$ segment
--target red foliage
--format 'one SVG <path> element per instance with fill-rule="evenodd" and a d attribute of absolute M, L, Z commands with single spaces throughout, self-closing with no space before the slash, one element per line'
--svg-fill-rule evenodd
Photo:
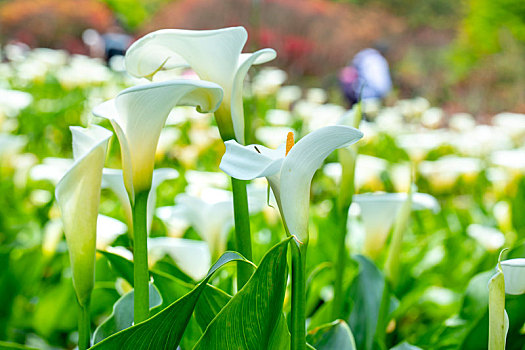
<path fill-rule="evenodd" d="M 402 22 L 384 10 L 374 6 L 361 7 L 356 5 L 337 3 L 326 0 L 221 0 L 220 2 L 212 0 L 180 0 L 164 7 L 143 29 L 143 33 L 162 28 L 211 29 L 229 26 L 244 25 L 250 33 L 248 46 L 250 50 L 265 47 L 272 47 L 278 51 L 278 64 L 284 67 L 290 74 L 324 74 L 333 72 L 343 66 L 360 50 L 373 44 L 377 41 L 394 39 L 403 29 Z"/>
<path fill-rule="evenodd" d="M 99 31 L 104 31 L 115 22 L 112 13 L 104 4 L 95 0 L 14 0 L 5 2 L 0 5 L 0 13 L 1 33 L 4 38 L 20 40 L 33 47 L 70 48 L 78 52 L 81 33 L 88 28 L 93 28 Z"/>

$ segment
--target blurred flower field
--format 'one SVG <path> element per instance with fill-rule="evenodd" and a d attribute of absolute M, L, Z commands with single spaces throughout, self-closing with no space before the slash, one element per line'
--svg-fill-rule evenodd
<path fill-rule="evenodd" d="M 309 248 L 306 263 L 306 307 L 307 341 L 322 350 L 322 326 L 340 317 L 350 328 L 356 349 L 486 349 L 489 341 L 489 279 L 495 274 L 500 252 L 506 247 L 502 260 L 525 257 L 525 143 L 525 114 L 507 113 L 494 114 L 482 124 L 468 113 L 448 114 L 422 97 L 391 101 L 385 106 L 379 101 L 367 100 L 349 110 L 331 101 L 328 91 L 287 84 L 287 73 L 268 64 L 251 69 L 244 86 L 245 144 L 260 144 L 276 150 L 293 131 L 296 141 L 320 128 L 359 118 L 363 138 L 352 146 L 356 172 L 352 182 L 356 194 L 348 212 L 344 271 L 337 275 L 336 257 L 340 250 L 338 200 L 348 194 L 341 187 L 346 175 L 339 151 L 331 153 L 313 177 L 310 193 Z M 113 131 L 110 121 L 91 114 L 94 107 L 115 96 L 124 88 L 146 84 L 148 80 L 127 75 L 123 60 L 117 58 L 108 66 L 100 60 L 49 49 L 20 50 L 18 46 L 5 46 L 1 51 L 5 60 L 0 65 L 0 291 L 0 348 L 14 348 L 14 343 L 41 349 L 74 348 L 78 342 L 76 298 L 66 243 L 54 188 L 73 163 L 71 126 L 99 125 Z M 233 199 L 229 177 L 218 168 L 226 149 L 212 113 L 199 113 L 192 107 L 176 107 L 171 111 L 159 137 L 148 209 L 148 264 L 158 291 L 150 293 L 150 304 L 164 309 L 192 289 L 225 251 L 235 251 Z M 111 315 L 114 303 L 133 289 L 130 280 L 119 264 L 119 257 L 133 259 L 131 235 L 133 212 L 122 179 L 121 151 L 117 137 L 110 138 L 103 176 L 96 241 L 95 279 L 90 315 L 94 338 L 105 339 L 103 325 Z M 259 265 L 264 255 L 286 236 L 274 196 L 270 194 L 266 179 L 256 179 L 250 182 L 247 190 L 254 264 Z M 508 321 L 507 349 L 524 349 L 525 296 L 507 296 L 505 305 Z M 209 282 L 230 299 L 236 292 L 236 265 L 227 265 L 212 276 Z M 206 329 L 198 320 L 197 307 L 180 342 L 180 349 L 191 349 Z M 155 83 L 181 77 L 181 71 L 160 71 L 152 78 Z M 334 290 L 339 282 L 342 292 L 339 317 L 333 318 Z M 293 308 L 290 283 L 285 292 L 283 311 L 287 318 Z M 383 286 L 390 288 L 389 300 L 384 300 Z"/>

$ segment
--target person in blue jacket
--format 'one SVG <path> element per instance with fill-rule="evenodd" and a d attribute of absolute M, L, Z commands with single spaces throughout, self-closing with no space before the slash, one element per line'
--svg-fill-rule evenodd
<path fill-rule="evenodd" d="M 388 63 L 384 56 L 376 49 L 372 48 L 366 48 L 356 54 L 350 64 L 341 70 L 339 77 L 340 82 L 344 95 L 351 106 L 361 100 L 374 99 L 382 99 L 388 95 L 392 88 L 392 83 Z"/>

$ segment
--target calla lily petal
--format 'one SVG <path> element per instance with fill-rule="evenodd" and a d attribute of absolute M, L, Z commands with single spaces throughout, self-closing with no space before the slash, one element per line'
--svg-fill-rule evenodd
<path fill-rule="evenodd" d="M 336 149 L 344 147 L 356 142 L 363 136 L 362 132 L 351 127 L 343 126 L 328 126 L 317 130 L 303 137 L 289 152 L 283 161 L 280 178 L 280 196 L 283 215 L 290 234 L 295 235 L 302 241 L 307 239 L 308 229 L 308 220 L 310 188 L 312 178 L 317 169 L 321 166 L 323 161 L 327 157 Z"/>
<path fill-rule="evenodd" d="M 55 193 L 62 216 L 66 238 L 68 244 L 73 274 L 73 281 L 79 303 L 83 306 L 89 299 L 94 283 L 94 269 L 96 238 L 96 229 L 100 196 L 102 172 L 106 155 L 108 141 L 112 134 L 107 130 L 99 126 L 93 125 L 88 128 L 72 127 L 74 163 L 57 185 Z"/>
<path fill-rule="evenodd" d="M 97 228 L 96 249 L 103 250 L 112 243 L 114 242 L 117 237 L 127 232 L 127 225 L 120 221 L 111 217 L 100 214 L 99 213 L 97 221 Z"/>
<path fill-rule="evenodd" d="M 284 158 L 285 152 L 284 145 L 276 150 L 274 150 L 258 145 L 251 145 L 245 146 L 241 145 L 234 140 L 225 141 L 226 151 L 224 156 L 223 156 L 219 167 L 226 173 L 235 178 L 242 180 L 249 180 L 260 177 L 264 177 L 273 175 L 279 172 Z"/>
<path fill-rule="evenodd" d="M 207 113 L 215 111 L 220 104 L 222 97 L 222 89 L 216 84 L 203 81 L 181 80 L 174 80 L 165 82 L 148 84 L 130 88 L 123 91 L 113 100 L 108 101 L 96 107 L 93 112 L 96 116 L 108 119 L 111 121 L 121 145 L 124 182 L 128 193 L 133 202 L 135 193 L 150 189 L 156 149 L 161 130 L 171 109 L 177 105 L 186 105 L 197 106 L 198 111 Z"/>
<path fill-rule="evenodd" d="M 242 97 L 244 79 L 250 67 L 254 64 L 259 64 L 267 62 L 275 58 L 276 52 L 271 49 L 264 49 L 251 54 L 240 54 L 247 40 L 247 31 L 242 27 L 232 27 L 215 30 L 204 30 L 200 31 L 172 29 L 160 30 L 149 34 L 136 41 L 128 50 L 126 54 L 126 66 L 129 73 L 135 76 L 151 78 L 162 68 L 170 68 L 187 64 L 194 70 L 201 79 L 218 83 L 224 90 L 224 102 L 215 114 L 221 135 L 226 140 L 232 138 L 237 139 L 240 143 L 244 143 L 244 119 Z"/>
<path fill-rule="evenodd" d="M 372 193 L 358 194 L 353 196 L 353 201 L 360 207 L 360 215 L 366 232 L 366 236 L 364 242 L 364 250 L 368 255 L 373 257 L 377 256 L 383 247 L 388 237 L 388 234 L 403 205 L 408 197 L 408 193 L 386 193 L 380 192 L 378 193 Z M 419 210 L 429 209 L 436 212 L 440 209 L 439 205 L 436 199 L 431 195 L 424 193 L 412 193 L 412 210 Z"/>
<path fill-rule="evenodd" d="M 160 259 L 165 255 L 170 256 L 181 270 L 196 281 L 201 280 L 207 273 L 211 265 L 211 258 L 207 242 L 186 239 L 167 237 L 157 237 L 148 239 L 148 252 L 151 259 L 156 260 Z"/>
<path fill-rule="evenodd" d="M 146 77 L 154 75 L 166 63 L 177 66 L 185 61 L 194 69 L 201 79 L 217 82 L 227 90 L 231 91 L 232 78 L 236 70 L 240 54 L 247 40 L 247 31 L 242 27 L 233 27 L 214 30 L 194 30 L 166 29 L 153 32 L 137 40 L 128 50 L 126 54 L 126 68 L 130 74 L 139 77 Z"/>
<path fill-rule="evenodd" d="M 520 295 L 525 293 L 525 258 L 514 259 L 506 260 L 501 262 L 501 266 L 503 271 L 505 282 L 505 293 L 513 295 Z"/>
<path fill-rule="evenodd" d="M 242 144 L 244 144 L 244 127 L 243 94 L 243 82 L 250 67 L 254 64 L 261 64 L 273 60 L 276 56 L 275 50 L 271 49 L 263 49 L 250 54 L 242 54 L 240 57 L 240 63 L 235 73 L 233 83 L 231 94 L 231 115 L 236 139 Z"/>

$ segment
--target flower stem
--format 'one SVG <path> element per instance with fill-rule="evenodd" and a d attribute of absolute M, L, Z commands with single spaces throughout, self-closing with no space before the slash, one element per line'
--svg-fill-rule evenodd
<path fill-rule="evenodd" d="M 410 189 L 407 195 L 407 200 L 404 202 L 394 226 L 392 237 L 384 267 L 385 276 L 390 283 L 392 288 L 396 287 L 398 283 L 401 253 L 404 233 L 406 230 L 410 218 L 412 205 L 412 190 Z"/>
<path fill-rule="evenodd" d="M 338 223 L 339 234 L 338 241 L 338 249 L 335 268 L 334 296 L 332 314 L 332 319 L 343 318 L 342 314 L 344 305 L 343 290 L 344 284 L 343 282 L 348 253 L 346 247 L 347 226 L 349 209 L 352 202 L 355 189 L 354 181 L 355 177 L 355 166 L 357 155 L 357 149 L 354 144 L 351 148 L 341 149 L 338 150 L 338 154 L 339 160 L 342 166 L 342 170 L 340 194 L 336 203 L 336 219 Z"/>
<path fill-rule="evenodd" d="M 149 317 L 149 278 L 148 263 L 147 240 L 147 202 L 149 191 L 144 191 L 136 194 L 135 198 L 135 202 L 133 206 L 133 221 L 134 243 L 134 320 L 135 324 L 143 321 Z"/>
<path fill-rule="evenodd" d="M 342 318 L 343 306 L 343 285 L 344 275 L 348 253 L 346 247 L 347 224 L 348 218 L 348 209 L 339 214 L 338 220 L 339 232 L 336 262 L 335 269 L 334 294 L 332 314 L 332 319 Z"/>
<path fill-rule="evenodd" d="M 84 305 L 80 307 L 78 322 L 78 332 L 79 336 L 78 341 L 78 346 L 79 350 L 87 350 L 90 346 L 91 326 L 90 322 L 89 303 L 89 299 Z"/>
<path fill-rule="evenodd" d="M 232 177 L 233 204 L 234 206 L 235 234 L 236 245 L 237 251 L 250 261 L 252 260 L 252 251 L 249 216 L 247 191 L 246 188 L 246 181 L 236 179 Z M 252 267 L 248 264 L 237 262 L 237 287 L 239 291 L 249 279 L 252 273 Z"/>
<path fill-rule="evenodd" d="M 389 281 L 385 280 L 379 311 L 376 332 L 376 338 L 379 344 L 386 345 L 386 331 L 388 324 L 389 320 L 388 316 L 390 311 L 390 290 Z"/>
<path fill-rule="evenodd" d="M 306 244 L 300 243 L 295 240 L 291 241 L 292 263 L 291 288 L 291 350 L 302 350 L 306 349 L 306 308 L 305 273 L 306 252 L 307 248 Z"/>

